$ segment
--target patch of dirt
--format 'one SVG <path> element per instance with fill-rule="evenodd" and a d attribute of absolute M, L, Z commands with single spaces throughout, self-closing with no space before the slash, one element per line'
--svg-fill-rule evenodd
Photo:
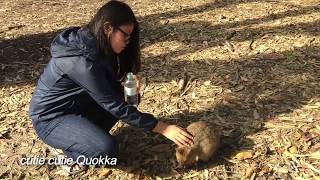
<path fill-rule="evenodd" d="M 151 179 L 160 178 L 221 179 L 320 179 L 320 97 L 320 4 L 318 0 L 276 0 L 272 1 L 252 0 L 237 0 L 197 1 L 189 0 L 168 2 L 163 0 L 158 1 L 129 0 L 128 2 L 135 12 L 141 27 L 141 38 L 144 85 L 140 111 L 152 113 L 161 120 L 186 127 L 191 121 L 204 120 L 217 124 L 223 131 L 222 146 L 216 158 L 207 163 L 200 164 L 198 168 L 179 170 L 175 169 L 174 144 L 163 137 L 130 127 L 120 122 L 115 129 L 120 145 L 122 163 L 119 167 L 99 168 L 91 168 L 85 173 L 68 178 L 102 179 Z M 67 179 L 66 175 L 60 167 L 44 165 L 40 166 L 25 166 L 18 164 L 22 157 L 54 157 L 34 132 L 28 113 L 29 103 L 36 81 L 49 59 L 49 46 L 53 37 L 64 28 L 86 24 L 94 13 L 105 1 L 98 0 L 74 1 L 38 1 L 2 0 L 0 4 L 0 20 L 3 24 L 0 28 L 0 179 L 31 179 Z M 179 84 L 182 80 L 186 83 L 182 88 Z"/>

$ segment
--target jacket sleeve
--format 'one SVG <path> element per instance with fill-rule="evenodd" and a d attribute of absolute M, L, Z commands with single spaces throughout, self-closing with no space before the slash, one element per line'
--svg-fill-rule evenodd
<path fill-rule="evenodd" d="M 138 128 L 142 128 L 147 131 L 151 131 L 156 125 L 158 121 L 153 115 L 146 113 L 139 112 L 136 107 L 128 105 L 111 87 L 112 87 L 110 83 L 106 78 L 104 72 L 100 66 L 94 63 L 89 63 L 82 59 L 67 73 L 70 79 L 85 89 L 85 90 L 100 106 L 117 118 L 122 120 L 127 123 Z"/>

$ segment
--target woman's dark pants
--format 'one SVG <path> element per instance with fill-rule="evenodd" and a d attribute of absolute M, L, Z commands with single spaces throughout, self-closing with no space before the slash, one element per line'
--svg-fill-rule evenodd
<path fill-rule="evenodd" d="M 81 105 L 75 106 L 67 113 L 56 118 L 51 120 L 45 128 L 51 130 L 44 137 L 38 134 L 43 141 L 50 146 L 55 148 L 62 149 L 67 157 L 71 157 L 75 161 L 79 155 L 83 155 L 87 158 L 92 158 L 101 156 L 104 157 L 108 156 L 112 158 L 117 157 L 118 153 L 118 144 L 116 140 L 113 136 L 109 134 L 109 131 L 118 120 L 110 114 L 104 110 L 97 104 L 93 101 L 88 101 L 84 105 L 82 101 Z M 35 127 L 35 128 L 37 132 L 37 128 Z"/>

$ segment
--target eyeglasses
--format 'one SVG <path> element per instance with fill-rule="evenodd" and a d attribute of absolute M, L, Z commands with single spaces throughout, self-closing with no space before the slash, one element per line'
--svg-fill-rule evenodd
<path fill-rule="evenodd" d="M 123 33 L 125 37 L 125 41 L 128 43 L 131 36 L 131 35 L 120 28 L 119 27 L 115 27 L 115 29 L 116 29 Z"/>

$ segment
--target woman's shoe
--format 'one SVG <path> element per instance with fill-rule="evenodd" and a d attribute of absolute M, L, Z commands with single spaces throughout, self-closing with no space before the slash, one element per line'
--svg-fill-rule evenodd
<path fill-rule="evenodd" d="M 88 166 L 86 165 L 79 164 L 76 162 L 74 162 L 70 165 L 61 165 L 61 168 L 65 170 L 69 175 L 73 175 L 78 174 L 80 173 L 88 170 Z M 77 166 L 79 166 L 79 169 L 74 168 Z"/>
<path fill-rule="evenodd" d="M 69 175 L 73 175 L 78 174 L 87 170 L 88 168 L 88 166 L 86 165 L 78 164 L 77 162 L 73 162 L 69 165 L 65 164 L 62 164 L 60 165 L 62 169 L 64 169 Z M 54 148 L 50 146 L 48 146 L 48 147 L 50 151 L 51 152 L 58 158 L 62 159 L 66 157 L 65 156 L 63 152 L 63 150 Z M 77 166 L 80 168 L 78 169 L 74 168 Z"/>

